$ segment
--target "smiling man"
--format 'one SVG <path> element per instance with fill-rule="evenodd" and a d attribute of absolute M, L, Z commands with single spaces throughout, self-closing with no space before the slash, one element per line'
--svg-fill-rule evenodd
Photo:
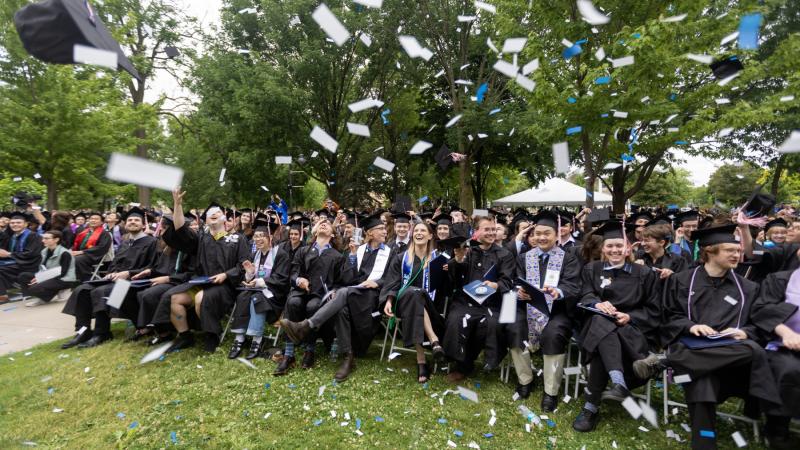
<path fill-rule="evenodd" d="M 22 212 L 12 212 L 10 216 L 8 227 L 10 234 L 0 252 L 0 304 L 9 303 L 7 291 L 23 272 L 36 272 L 41 262 L 41 254 L 43 245 L 40 237 L 28 228 L 28 224 L 34 219 L 27 214 Z"/>

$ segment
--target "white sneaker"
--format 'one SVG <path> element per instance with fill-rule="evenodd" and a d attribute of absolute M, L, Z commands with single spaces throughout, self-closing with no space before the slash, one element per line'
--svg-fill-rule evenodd
<path fill-rule="evenodd" d="M 47 303 L 42 300 L 38 298 L 32 298 L 34 299 L 30 301 L 25 304 L 26 307 L 33 307 L 41 305 Z"/>

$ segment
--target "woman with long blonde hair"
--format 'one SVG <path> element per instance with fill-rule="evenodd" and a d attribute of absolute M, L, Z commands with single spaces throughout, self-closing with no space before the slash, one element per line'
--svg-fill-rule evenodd
<path fill-rule="evenodd" d="M 444 329 L 444 320 L 435 307 L 433 300 L 435 292 L 432 287 L 431 281 L 430 263 L 434 256 L 434 234 L 429 225 L 418 222 L 412 229 L 412 242 L 407 251 L 396 255 L 390 263 L 386 281 L 381 292 L 380 301 L 385 302 L 384 313 L 390 317 L 390 327 L 394 326 L 396 317 L 401 319 L 400 325 L 405 347 L 415 346 L 417 355 L 418 383 L 425 383 L 431 378 L 423 346 L 423 342 L 431 342 L 434 358 L 441 361 L 444 357 L 444 352 L 439 342 L 439 337 Z"/>

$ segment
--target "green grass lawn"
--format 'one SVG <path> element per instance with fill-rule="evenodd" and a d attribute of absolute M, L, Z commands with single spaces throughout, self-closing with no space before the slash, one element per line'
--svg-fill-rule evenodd
<path fill-rule="evenodd" d="M 605 449 L 614 447 L 639 449 L 688 448 L 688 434 L 680 426 L 689 421 L 685 409 L 658 430 L 642 419 L 635 422 L 619 404 L 603 404 L 599 429 L 586 435 L 574 432 L 570 426 L 582 402 L 563 403 L 542 427 L 526 432 L 525 421 L 512 398 L 514 383 L 502 384 L 497 372 L 463 384 L 478 393 L 479 403 L 473 403 L 454 394 L 442 395 L 447 389 L 456 390 L 438 373 L 427 386 L 416 384 L 414 358 L 408 353 L 390 362 L 376 361 L 381 349 L 375 345 L 347 382 L 335 386 L 332 381 L 337 366 L 325 356 L 312 371 L 296 370 L 286 377 L 272 377 L 273 361 L 256 359 L 256 371 L 225 356 L 229 341 L 212 356 L 198 348 L 169 354 L 163 360 L 140 366 L 138 361 L 150 348 L 142 343 L 125 343 L 121 326 L 115 326 L 116 340 L 95 349 L 62 351 L 55 342 L 0 359 L 0 449 L 19 448 L 36 444 L 40 448 L 165 448 L 169 447 L 242 449 L 278 448 L 448 448 L 448 440 L 465 449 L 472 441 L 482 448 L 526 448 Z M 736 448 L 730 435 L 738 429 L 749 442 L 753 439 L 749 426 L 722 422 L 718 431 L 720 448 Z M 524 404 L 539 414 L 540 387 Z M 666 429 L 681 436 L 683 444 L 666 438 Z M 660 390 L 654 389 L 654 408 L 659 411 Z M 493 409 L 497 417 L 494 426 L 489 425 Z"/>

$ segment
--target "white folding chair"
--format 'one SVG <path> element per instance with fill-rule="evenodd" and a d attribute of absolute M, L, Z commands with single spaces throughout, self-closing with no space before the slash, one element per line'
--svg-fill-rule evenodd
<path fill-rule="evenodd" d="M 110 246 L 108 251 L 103 257 L 99 263 L 95 265 L 94 269 L 89 281 L 92 281 L 100 279 L 100 269 L 105 263 L 110 262 L 114 259 L 115 254 L 113 246 Z"/>

